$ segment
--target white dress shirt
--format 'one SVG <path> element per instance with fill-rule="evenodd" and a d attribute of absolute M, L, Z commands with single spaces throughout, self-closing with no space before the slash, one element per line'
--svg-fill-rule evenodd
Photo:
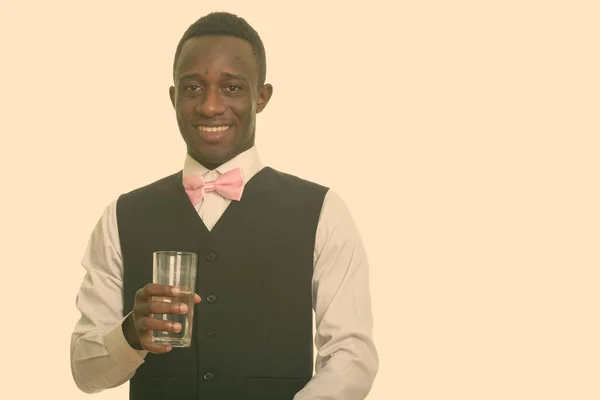
<path fill-rule="evenodd" d="M 330 189 L 326 196 L 318 223 L 314 253 L 314 267 L 312 285 L 312 295 L 316 329 L 315 344 L 317 350 L 314 376 L 293 400 L 323 399 L 334 400 L 357 400 L 366 398 L 378 371 L 379 359 L 372 337 L 373 325 L 369 284 L 368 260 L 359 234 L 350 213 L 338 195 Z M 144 361 L 147 352 L 136 350 L 129 346 L 122 332 L 121 324 L 125 318 L 123 314 L 123 269 L 116 215 L 117 200 L 115 199 L 106 208 L 91 234 L 82 262 L 86 272 L 75 303 L 82 314 L 74 329 L 71 342 L 71 365 L 74 381 L 81 390 L 87 393 L 94 393 L 118 386 L 128 381 Z M 214 180 L 219 175 L 237 167 L 241 168 L 247 181 L 264 167 L 254 146 L 211 172 L 186 154 L 183 174 L 202 174 L 207 181 Z M 214 192 L 207 192 L 204 198 L 195 208 L 210 231 L 231 201 Z"/>

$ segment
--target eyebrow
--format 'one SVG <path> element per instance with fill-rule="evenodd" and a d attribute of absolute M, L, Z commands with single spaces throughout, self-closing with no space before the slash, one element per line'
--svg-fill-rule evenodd
<path fill-rule="evenodd" d="M 248 82 L 246 78 L 242 76 L 237 75 L 230 73 L 224 72 L 220 75 L 222 75 L 222 77 L 226 77 L 228 78 L 235 79 L 243 81 Z"/>
<path fill-rule="evenodd" d="M 226 72 L 224 72 L 220 74 L 223 77 L 233 79 L 237 79 L 245 82 L 248 83 L 248 81 L 245 77 Z M 180 77 L 180 80 L 195 79 L 203 78 L 201 74 L 197 73 L 189 73 L 191 74 L 187 74 Z"/>

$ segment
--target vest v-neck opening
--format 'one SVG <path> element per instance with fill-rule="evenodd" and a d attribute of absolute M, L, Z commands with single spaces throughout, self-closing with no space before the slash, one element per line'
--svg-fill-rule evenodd
<path fill-rule="evenodd" d="M 193 213 L 190 216 L 190 220 L 194 220 L 198 222 L 202 230 L 210 236 L 214 235 L 214 233 L 222 224 L 224 219 L 231 218 L 230 214 L 235 214 L 240 202 L 235 201 L 231 201 L 226 208 L 221 216 L 217 220 L 211 229 L 208 228 L 189 198 L 182 183 L 183 170 L 179 172 L 176 175 L 177 179 L 176 183 L 177 191 L 181 200 L 186 204 L 182 207 L 186 214 Z M 240 201 L 244 201 L 244 197 L 251 196 L 257 192 L 256 184 L 264 174 L 270 172 L 271 168 L 269 167 L 264 167 L 248 180 L 245 184 L 244 192 Z"/>

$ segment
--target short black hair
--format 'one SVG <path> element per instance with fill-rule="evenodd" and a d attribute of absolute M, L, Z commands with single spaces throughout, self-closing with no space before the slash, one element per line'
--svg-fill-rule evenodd
<path fill-rule="evenodd" d="M 190 39 L 207 35 L 223 35 L 236 37 L 248 41 L 252 46 L 253 52 L 256 58 L 259 76 L 259 84 L 262 85 L 266 82 L 266 52 L 262 41 L 259 35 L 253 27 L 244 19 L 234 14 L 226 12 L 213 12 L 202 17 L 188 27 L 180 40 L 176 50 L 173 66 L 173 76 L 175 80 L 175 72 L 178 60 L 183 46 L 186 41 Z"/>

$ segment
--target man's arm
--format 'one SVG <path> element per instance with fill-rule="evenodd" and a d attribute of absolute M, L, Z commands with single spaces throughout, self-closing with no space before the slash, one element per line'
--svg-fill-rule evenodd
<path fill-rule="evenodd" d="M 379 367 L 379 360 L 372 336 L 373 323 L 369 282 L 369 269 L 367 257 L 359 233 L 347 208 L 341 199 L 335 192 L 329 191 L 323 207 L 317 231 L 317 240 L 315 248 L 315 264 L 313 280 L 313 302 L 317 329 L 315 341 L 318 352 L 314 377 L 294 398 L 294 400 L 324 399 L 331 400 L 363 400 L 370 391 Z"/>
<path fill-rule="evenodd" d="M 147 352 L 134 350 L 128 343 L 124 336 L 121 324 L 125 319 L 122 314 L 123 310 L 123 271 L 116 217 L 116 200 L 106 208 L 92 233 L 82 263 L 86 273 L 77 296 L 76 304 L 82 316 L 75 326 L 71 341 L 71 366 L 73 378 L 77 386 L 85 393 L 96 393 L 108 388 L 116 387 L 128 381 L 143 362 Z"/>

